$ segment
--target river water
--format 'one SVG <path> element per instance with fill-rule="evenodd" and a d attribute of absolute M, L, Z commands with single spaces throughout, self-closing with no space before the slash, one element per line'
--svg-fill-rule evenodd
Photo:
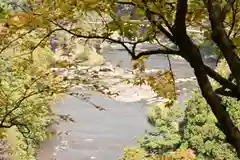
<path fill-rule="evenodd" d="M 147 122 L 146 115 L 147 117 L 147 105 L 145 101 L 131 102 L 121 102 L 106 98 L 96 93 L 91 97 L 91 101 L 100 106 L 104 107 L 107 111 L 100 111 L 93 107 L 89 104 L 73 97 L 67 96 L 61 101 L 57 102 L 56 107 L 56 113 L 70 114 L 75 121 L 75 123 L 69 122 L 61 122 L 60 124 L 55 126 L 55 128 L 60 134 L 47 142 L 42 143 L 39 155 L 39 160 L 89 160 L 93 159 L 100 160 L 118 160 L 123 154 L 124 147 L 134 146 L 137 145 L 136 136 L 144 135 L 145 131 L 151 128 Z M 123 50 L 119 49 L 119 50 L 114 49 L 103 52 L 104 57 L 114 65 L 118 65 L 122 68 L 131 68 L 130 56 Z M 192 68 L 183 60 L 172 59 L 171 61 L 173 69 L 178 79 L 179 78 L 187 78 L 193 76 Z M 151 56 L 147 63 L 147 69 L 165 69 L 169 67 L 166 56 L 157 56 Z M 196 86 L 195 82 L 189 82 L 186 84 L 181 84 L 182 89 L 179 98 L 181 104 L 183 105 L 184 100 L 188 95 L 188 90 L 190 90 Z M 154 48 L 154 46 L 147 45 L 141 47 L 145 48 L 150 47 Z M 214 63 L 209 62 L 209 64 L 214 65 Z"/>

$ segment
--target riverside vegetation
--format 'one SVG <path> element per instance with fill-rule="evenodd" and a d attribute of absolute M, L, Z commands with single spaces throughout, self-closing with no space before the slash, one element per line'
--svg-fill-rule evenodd
<path fill-rule="evenodd" d="M 150 153 L 153 158 L 169 153 L 170 157 L 179 156 L 186 156 L 190 159 L 198 158 L 203 159 L 237 159 L 240 155 L 240 135 L 238 119 L 238 104 L 240 89 L 240 80 L 239 37 L 240 25 L 239 21 L 240 1 L 234 0 L 226 0 L 222 1 L 212 0 L 170 0 L 156 1 L 134 0 L 130 1 L 120 0 L 109 0 L 99 1 L 95 0 L 41 1 L 36 0 L 20 1 L 0 1 L 1 7 L 1 26 L 0 30 L 1 48 L 1 95 L 0 126 L 2 138 L 15 139 L 10 146 L 16 146 L 16 152 L 14 156 L 21 159 L 34 159 L 35 150 L 39 141 L 46 139 L 48 135 L 46 128 L 55 117 L 54 112 L 49 112 L 49 107 L 75 84 L 81 83 L 86 85 L 97 83 L 79 77 L 71 81 L 52 72 L 51 67 L 60 65 L 65 67 L 77 64 L 64 61 L 55 62 L 49 43 L 48 38 L 59 31 L 63 31 L 74 38 L 88 41 L 98 39 L 122 45 L 131 56 L 135 63 L 133 67 L 136 71 L 136 77 L 133 82 L 135 85 L 148 84 L 160 96 L 168 99 L 164 106 L 151 111 L 152 115 L 149 119 L 159 130 L 164 139 L 149 140 L 149 137 L 139 141 L 143 149 L 129 150 L 130 157 L 125 157 L 129 159 L 139 153 L 140 158 Z M 143 76 L 144 62 L 149 56 L 154 54 L 179 55 L 189 63 L 194 71 L 200 90 L 188 101 L 186 110 L 184 114 L 183 127 L 177 127 L 176 122 L 181 120 L 180 115 L 171 112 L 175 107 L 177 96 L 174 74 L 169 61 L 169 71 L 160 71 L 153 76 Z M 192 37 L 199 37 L 188 32 L 189 27 L 204 32 L 203 39 L 213 42 L 217 49 L 216 53 L 230 69 L 224 75 L 225 70 L 214 70 L 204 64 L 198 47 L 199 42 Z M 121 15 L 116 13 L 118 5 L 134 6 L 138 20 L 132 20 L 131 14 Z M 148 50 L 136 53 L 136 46 L 145 42 L 158 44 L 159 48 L 155 50 Z M 91 15 L 97 15 L 94 20 L 101 19 L 101 28 L 89 22 Z M 117 39 L 110 36 L 116 32 L 127 39 Z M 214 150 L 215 146 L 221 146 L 222 151 Z M 58 116 L 66 120 L 68 116 Z M 158 39 L 165 38 L 164 42 Z M 161 110 L 165 112 L 162 116 Z"/>
<path fill-rule="evenodd" d="M 191 160 L 196 159 L 217 159 L 222 160 L 224 159 L 237 160 L 238 158 L 232 146 L 228 144 L 225 140 L 224 134 L 221 131 L 216 125 L 217 120 L 211 111 L 211 109 L 201 94 L 198 88 L 186 102 L 186 107 L 185 111 L 182 111 L 177 103 L 170 108 L 167 108 L 163 105 L 151 106 L 149 109 L 149 122 L 156 127 L 156 131 L 147 133 L 146 137 L 139 137 L 140 148 L 126 148 L 123 160 L 127 159 L 134 160 L 142 159 L 153 160 L 157 158 L 161 155 L 165 155 L 165 159 L 187 159 Z M 239 113 L 239 108 L 240 102 L 233 98 L 224 97 L 223 102 L 228 106 L 228 110 L 237 126 L 239 127 L 239 119 L 235 118 Z M 221 76 L 226 77 L 229 75 L 229 70 L 226 61 L 222 60 L 217 66 L 216 70 Z M 213 86 L 216 88 L 220 86 L 216 82 L 212 81 Z"/>

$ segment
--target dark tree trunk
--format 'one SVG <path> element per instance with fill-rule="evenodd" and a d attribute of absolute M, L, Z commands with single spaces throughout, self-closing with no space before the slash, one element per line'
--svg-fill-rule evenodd
<path fill-rule="evenodd" d="M 187 60 L 188 60 L 191 66 L 194 70 L 194 72 L 197 78 L 197 80 L 203 96 L 211 108 L 218 121 L 217 125 L 226 136 L 227 141 L 235 148 L 238 154 L 238 157 L 240 157 L 240 133 L 238 129 L 234 124 L 230 117 L 229 113 L 226 110 L 226 106 L 222 105 L 221 99 L 214 91 L 205 71 L 204 64 L 201 57 L 199 49 L 196 47 L 186 35 L 185 38 L 182 37 L 176 41 L 180 43 L 179 44 L 181 52 L 186 53 Z"/>
<path fill-rule="evenodd" d="M 199 48 L 192 42 L 186 31 L 186 16 L 188 8 L 188 0 L 178 0 L 176 16 L 173 33 L 174 39 L 176 40 L 176 44 L 178 45 L 183 57 L 188 61 L 193 69 L 203 96 L 207 102 L 210 106 L 214 114 L 218 121 L 217 125 L 226 136 L 226 140 L 235 148 L 239 158 L 240 158 L 240 132 L 231 119 L 231 118 L 224 105 L 222 103 L 221 97 L 219 97 L 213 89 L 211 84 L 208 78 L 202 58 L 200 54 Z M 226 59 L 232 61 L 235 59 L 234 56 L 229 53 L 230 55 L 225 56 Z M 230 41 L 225 40 L 227 45 Z M 235 63 L 234 66 L 229 67 L 237 67 Z M 226 48 L 223 49 L 227 52 Z M 223 37 L 224 35 L 219 34 Z"/>

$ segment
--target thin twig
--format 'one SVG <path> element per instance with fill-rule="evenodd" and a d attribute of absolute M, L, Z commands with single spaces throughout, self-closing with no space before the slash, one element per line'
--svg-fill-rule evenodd
<path fill-rule="evenodd" d="M 33 59 L 33 53 L 43 42 L 43 41 L 47 40 L 45 39 L 47 38 L 53 34 L 54 32 L 62 30 L 63 29 L 55 29 L 53 30 L 44 36 L 37 44 L 38 45 L 35 45 L 31 50 L 31 54 L 30 52 L 31 58 L 32 61 Z"/>
<path fill-rule="evenodd" d="M 12 41 L 10 42 L 0 50 L 0 54 L 8 48 L 11 44 L 25 36 L 33 31 L 35 29 L 32 29 L 27 32 L 21 35 Z"/>

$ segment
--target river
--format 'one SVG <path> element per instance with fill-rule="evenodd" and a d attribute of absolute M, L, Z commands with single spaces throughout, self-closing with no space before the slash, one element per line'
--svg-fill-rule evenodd
<path fill-rule="evenodd" d="M 151 127 L 147 122 L 146 115 L 147 117 L 147 106 L 146 101 L 124 102 L 109 99 L 96 93 L 91 97 L 91 101 L 100 106 L 104 107 L 107 111 L 100 111 L 96 109 L 89 104 L 73 97 L 67 96 L 61 101 L 57 102 L 56 107 L 56 113 L 70 114 L 76 122 L 62 122 L 54 127 L 59 133 L 59 135 L 46 142 L 42 143 L 39 155 L 39 160 L 89 160 L 93 159 L 100 160 L 118 160 L 123 154 L 124 147 L 134 146 L 137 145 L 136 136 L 144 135 L 145 131 Z M 122 68 L 131 68 L 130 56 L 123 50 L 119 49 L 119 50 L 114 49 L 103 52 L 104 57 L 114 65 L 118 65 Z M 185 61 L 171 58 L 172 67 L 175 73 L 177 78 L 187 78 L 193 76 L 193 72 L 190 66 Z M 157 55 L 155 56 L 151 56 L 147 62 L 147 69 L 164 69 L 169 68 L 167 58 L 164 56 Z M 179 98 L 181 105 L 184 106 L 184 100 L 188 95 L 187 93 L 196 86 L 196 82 L 188 82 L 187 84 L 181 83 L 181 92 Z M 150 47 L 154 48 L 154 46 L 147 45 L 141 47 L 145 48 Z M 208 62 L 208 64 L 215 65 L 211 62 Z"/>

